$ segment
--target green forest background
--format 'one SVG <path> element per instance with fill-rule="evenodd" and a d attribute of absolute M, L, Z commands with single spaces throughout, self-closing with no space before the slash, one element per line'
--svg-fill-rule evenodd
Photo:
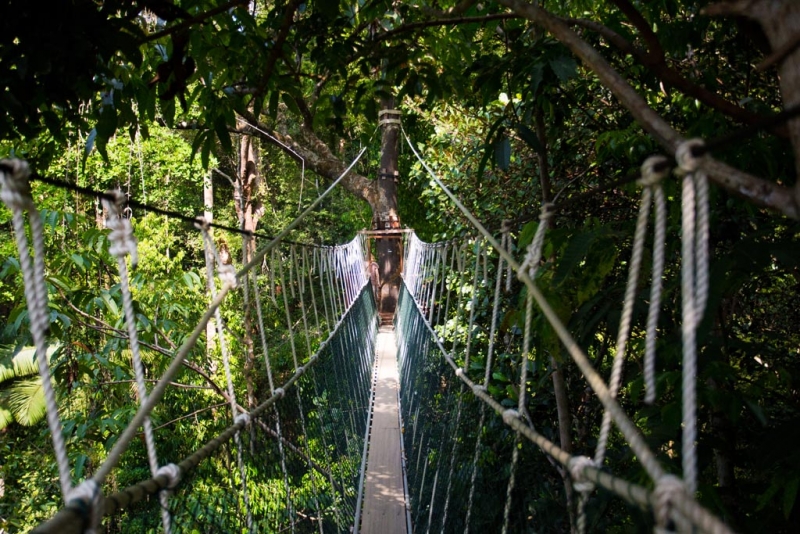
<path fill-rule="evenodd" d="M 274 236 L 317 196 L 365 145 L 369 149 L 350 177 L 289 238 L 302 243 L 341 244 L 372 224 L 374 200 L 362 186 L 375 181 L 379 165 L 378 109 L 391 97 L 403 114 L 403 127 L 434 169 L 484 225 L 496 232 L 509 219 L 520 249 L 532 239 L 542 200 L 578 198 L 560 211 L 545 247 L 541 285 L 604 377 L 610 371 L 639 196 L 638 187 L 629 181 L 592 196 L 576 196 L 637 172 L 645 157 L 665 150 L 570 49 L 525 16 L 522 2 L 343 0 L 332 1 L 74 0 L 43 8 L 24 0 L 9 0 L 0 12 L 0 156 L 26 158 L 36 173 L 99 191 L 117 187 L 139 202 L 193 216 L 204 211 L 203 183 L 213 185 L 213 214 L 216 222 Z M 800 521 L 800 335 L 798 222 L 794 219 L 711 183 L 711 295 L 699 333 L 700 502 L 740 532 L 791 532 Z M 713 140 L 785 108 L 776 67 L 756 68 L 773 50 L 759 24 L 744 16 L 712 16 L 703 0 L 538 1 L 538 5 L 589 43 L 665 121 L 684 136 Z M 75 481 L 92 475 L 135 410 L 115 261 L 109 254 L 102 210 L 93 198 L 34 182 L 32 194 L 46 224 L 51 362 Z M 53 515 L 60 505 L 56 467 L 46 427 L 9 210 L 0 208 L 0 532 L 24 532 Z M 157 378 L 206 306 L 202 237 L 190 226 L 157 214 L 132 212 L 140 259 L 131 279 L 149 377 Z M 677 179 L 666 181 L 669 214 L 664 304 L 659 333 L 659 399 L 653 406 L 644 405 L 641 359 L 646 300 L 636 301 L 634 334 L 619 400 L 667 465 L 680 465 L 680 192 Z M 154 425 L 167 427 L 175 451 L 192 451 L 228 424 L 225 402 L 207 383 L 224 383 L 218 353 L 200 354 L 198 369 L 185 369 L 176 381 L 191 387 L 173 389 L 153 414 Z M 401 221 L 426 241 L 443 240 L 472 233 L 469 224 L 401 144 L 399 194 Z M 773 184 L 795 188 L 797 140 L 780 124 L 714 150 L 714 157 Z M 602 411 L 574 364 L 562 360 L 573 430 L 569 450 L 592 454 Z M 540 454 L 529 463 L 542 510 L 526 532 L 565 532 L 571 529 L 559 475 Z M 558 441 L 556 405 L 546 364 L 530 379 L 538 430 Z M 618 532 L 636 530 L 635 513 L 607 497 L 592 509 L 595 528 Z M 619 475 L 641 483 L 646 479 L 619 436 L 610 444 L 609 461 Z M 143 445 L 136 446 L 110 484 L 118 490 L 147 476 Z M 232 339 L 233 354 L 243 354 L 244 325 L 234 303 L 225 309 L 227 323 L 242 337 Z M 239 262 L 243 254 L 240 236 L 216 231 L 217 244 Z M 540 319 L 537 334 L 547 344 L 549 331 Z M 257 163 L 256 177 L 243 171 L 248 160 Z M 243 373 L 237 375 L 237 391 L 248 387 Z M 204 409 L 187 423 L 183 414 Z"/>

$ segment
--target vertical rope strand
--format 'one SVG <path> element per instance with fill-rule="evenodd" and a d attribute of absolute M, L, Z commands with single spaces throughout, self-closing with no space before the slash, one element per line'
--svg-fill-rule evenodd
<path fill-rule="evenodd" d="M 47 343 L 46 334 L 49 328 L 47 292 L 44 280 L 44 252 L 43 229 L 40 215 L 32 200 L 28 180 L 30 172 L 26 162 L 16 159 L 0 161 L 0 198 L 12 212 L 12 220 L 23 279 L 31 332 L 36 350 L 36 358 L 45 398 L 46 418 L 53 446 L 59 473 L 59 478 L 63 499 L 66 504 L 72 487 L 69 462 L 56 400 L 47 353 Z M 24 220 L 24 211 L 29 213 L 33 246 L 33 261 L 26 234 Z"/>
<path fill-rule="evenodd" d="M 138 261 L 137 243 L 129 220 L 123 216 L 122 208 L 126 197 L 120 190 L 107 192 L 114 200 L 102 199 L 108 216 L 106 224 L 109 229 L 110 254 L 116 257 L 118 266 L 124 314 L 140 406 L 146 403 L 148 395 L 141 356 L 126 259 L 130 255 L 132 265 L 136 265 Z M 149 415 L 143 419 L 144 436 L 151 475 L 156 476 L 159 466 L 155 441 L 151 420 Z M 171 517 L 169 511 L 168 491 L 160 491 L 159 497 L 164 533 L 171 533 Z"/>

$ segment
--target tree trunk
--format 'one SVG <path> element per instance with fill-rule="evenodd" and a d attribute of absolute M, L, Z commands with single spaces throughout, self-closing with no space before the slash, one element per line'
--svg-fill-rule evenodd
<path fill-rule="evenodd" d="M 259 164 L 258 151 L 255 139 L 248 135 L 242 135 L 240 150 L 240 164 L 236 182 L 234 196 L 240 227 L 247 232 L 255 232 L 259 220 L 263 212 L 262 204 L 258 198 L 258 192 L 261 180 L 259 172 Z M 244 370 L 247 393 L 247 401 L 246 406 L 251 410 L 255 405 L 255 392 L 253 375 L 254 363 L 254 356 L 253 327 L 251 315 L 247 309 L 244 314 L 244 325 L 243 340 L 245 347 L 245 355 Z M 243 263 L 247 264 L 251 259 L 256 249 L 255 239 L 246 237 L 243 248 Z"/>
<path fill-rule="evenodd" d="M 204 213 L 204 217 L 207 222 L 211 223 L 213 218 L 213 186 L 211 172 L 204 178 L 203 185 Z M 215 343 L 216 324 L 213 318 L 206 324 L 206 360 L 208 362 L 213 351 Z M 215 260 L 210 249 L 205 251 L 206 259 L 206 265 L 213 265 Z"/>
<path fill-rule="evenodd" d="M 562 367 L 552 355 L 550 360 L 553 371 L 551 375 L 554 389 L 559 423 L 560 446 L 565 452 L 572 453 L 572 439 L 571 432 L 572 420 L 564 375 Z M 542 110 L 540 106 L 536 108 L 534 120 L 539 146 L 536 152 L 538 162 L 543 204 L 551 202 L 553 197 L 552 188 L 549 173 L 546 130 Z M 570 524 L 572 532 L 577 532 L 577 521 L 574 503 L 574 490 L 568 469 L 561 470 L 567 501 Z"/>
<path fill-rule="evenodd" d="M 397 182 L 399 178 L 398 166 L 399 124 L 392 122 L 399 120 L 399 114 L 394 113 L 394 98 L 389 97 L 382 100 L 381 123 L 382 137 L 380 170 L 376 184 L 378 202 L 373 207 L 373 229 L 378 230 L 400 229 L 400 221 L 397 208 Z M 401 248 L 401 237 L 397 236 L 381 236 L 376 239 L 376 247 L 379 270 L 379 311 L 382 324 L 390 324 L 395 312 L 399 293 Z"/>

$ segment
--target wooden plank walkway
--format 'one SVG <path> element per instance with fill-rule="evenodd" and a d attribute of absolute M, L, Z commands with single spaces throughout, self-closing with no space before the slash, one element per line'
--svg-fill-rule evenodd
<path fill-rule="evenodd" d="M 382 327 L 377 336 L 376 357 L 378 361 L 371 432 L 367 460 L 364 504 L 360 533 L 365 534 L 407 534 L 405 497 L 401 459 L 401 435 L 399 425 L 399 414 L 398 397 L 399 377 L 395 333 L 391 327 Z"/>

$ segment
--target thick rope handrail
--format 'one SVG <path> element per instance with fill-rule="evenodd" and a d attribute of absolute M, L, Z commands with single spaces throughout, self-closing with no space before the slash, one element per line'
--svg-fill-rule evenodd
<path fill-rule="evenodd" d="M 543 294 L 521 266 L 500 244 L 438 177 L 421 157 L 406 133 L 401 127 L 405 138 L 412 151 L 434 181 L 445 193 L 464 215 L 518 274 L 518 276 L 533 296 L 540 309 L 593 390 L 620 430 L 638 459 L 653 480 L 659 479 L 665 472 L 656 458 L 645 442 L 644 438 L 613 397 L 605 383 L 594 368 L 586 355 L 576 342 Z"/>
<path fill-rule="evenodd" d="M 177 486 L 186 475 L 204 460 L 208 458 L 254 420 L 284 398 L 287 391 L 320 360 L 323 352 L 337 335 L 347 320 L 349 313 L 358 301 L 354 301 L 335 325 L 325 340 L 321 342 L 314 355 L 302 366 L 297 368 L 293 374 L 267 399 L 251 411 L 249 420 L 242 418 L 238 420 L 185 459 L 177 464 L 177 477 L 174 469 L 162 473 L 105 497 L 102 509 L 102 516 L 109 516 L 126 509 L 138 502 L 165 489 Z M 78 532 L 84 521 L 85 508 L 82 503 L 70 502 L 48 521 L 33 530 L 32 533 Z M 367 288 L 367 282 L 360 288 L 363 293 Z"/>
<path fill-rule="evenodd" d="M 439 350 L 442 356 L 453 372 L 484 404 L 492 409 L 501 417 L 505 424 L 525 437 L 568 469 L 576 457 L 571 455 L 539 433 L 519 417 L 517 410 L 509 410 L 492 397 L 481 385 L 474 383 L 453 359 L 438 337 L 431 325 L 425 321 L 420 304 L 410 293 L 404 283 L 403 288 L 409 294 L 417 312 L 423 316 L 423 322 L 434 344 Z M 587 463 L 583 463 L 580 468 L 569 471 L 574 476 L 580 476 L 581 481 L 593 483 L 615 494 L 632 504 L 656 510 L 656 498 L 652 492 L 641 486 L 615 476 Z M 690 495 L 686 491 L 672 493 L 670 504 L 680 513 L 703 531 L 713 534 L 733 534 L 732 530 L 720 520 L 704 508 Z M 664 475 L 668 478 L 672 475 Z"/>
<path fill-rule="evenodd" d="M 67 504 L 72 488 L 69 460 L 60 421 L 47 353 L 47 332 L 49 328 L 47 289 L 44 282 L 44 247 L 42 222 L 32 198 L 28 179 L 30 172 L 27 162 L 18 159 L 0 160 L 0 198 L 12 212 L 12 220 L 24 283 L 24 288 L 30 323 L 31 332 L 36 350 L 36 358 L 45 398 L 46 418 L 57 461 L 62 497 Z M 31 229 L 33 248 L 33 259 L 25 231 L 24 214 L 27 210 Z"/>
<path fill-rule="evenodd" d="M 697 425 L 696 416 L 696 375 L 697 359 L 696 332 L 705 310 L 709 286 L 709 269 L 708 236 L 709 230 L 708 185 L 706 175 L 701 169 L 703 157 L 694 156 L 693 148 L 703 146 L 702 140 L 692 139 L 679 145 L 676 151 L 676 158 L 683 174 L 682 185 L 682 255 L 681 276 L 683 367 L 682 399 L 683 411 L 682 458 L 684 477 L 688 492 L 694 493 L 697 488 L 697 469 L 696 446 Z"/>

